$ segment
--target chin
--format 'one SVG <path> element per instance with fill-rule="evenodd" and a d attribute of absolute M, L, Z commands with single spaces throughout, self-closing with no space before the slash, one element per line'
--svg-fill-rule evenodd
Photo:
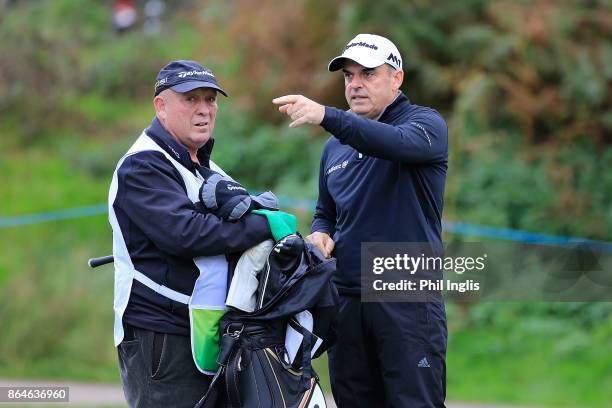
<path fill-rule="evenodd" d="M 351 111 L 356 114 L 359 115 L 365 115 L 369 113 L 370 111 L 371 110 L 363 107 L 357 106 L 355 107 L 351 107 Z"/>
<path fill-rule="evenodd" d="M 207 135 L 198 134 L 193 136 L 192 140 L 197 141 L 200 146 L 202 146 L 207 143 L 210 138 L 210 137 L 207 133 Z"/>

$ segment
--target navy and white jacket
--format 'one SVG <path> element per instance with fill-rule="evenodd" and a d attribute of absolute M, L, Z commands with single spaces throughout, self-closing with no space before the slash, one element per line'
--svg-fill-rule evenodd
<path fill-rule="evenodd" d="M 441 224 L 448 157 L 448 135 L 446 123 L 439 113 L 432 109 L 413 104 L 402 92 L 383 112 L 378 121 L 369 119 L 331 107 L 326 107 L 322 127 L 333 135 L 325 144 L 321 159 L 319 181 L 319 195 L 311 231 L 321 231 L 329 233 L 335 241 L 334 255 L 337 259 L 337 271 L 334 280 L 341 294 L 360 294 L 360 254 L 362 242 L 441 242 Z"/>
<path fill-rule="evenodd" d="M 191 294 L 196 280 L 200 273 L 193 261 L 194 257 L 219 255 L 240 252 L 272 236 L 266 217 L 249 213 L 235 222 L 223 220 L 209 212 L 199 202 L 193 203 L 187 195 L 185 183 L 176 168 L 161 152 L 149 150 L 136 153 L 127 157 L 117 171 L 117 194 L 112 206 L 134 268 L 155 282 L 187 295 Z M 189 335 L 189 312 L 187 306 L 158 294 L 134 279 L 128 304 L 123 316 L 124 321 L 134 326 L 158 332 Z M 191 160 L 188 150 L 168 133 L 155 117 L 145 132 L 153 141 L 183 166 L 195 174 L 200 166 Z M 198 159 L 203 166 L 209 167 L 210 155 L 214 141 L 212 139 L 198 151 Z"/>

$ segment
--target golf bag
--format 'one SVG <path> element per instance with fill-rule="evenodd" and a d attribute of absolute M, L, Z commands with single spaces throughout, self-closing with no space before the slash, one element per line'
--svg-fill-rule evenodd
<path fill-rule="evenodd" d="M 334 259 L 327 259 L 311 244 L 305 241 L 298 235 L 292 235 L 277 243 L 269 254 L 263 270 L 259 274 L 256 311 L 249 313 L 231 309 L 220 321 L 221 338 L 218 362 L 220 367 L 213 379 L 208 391 L 195 408 L 229 407 L 234 408 L 289 408 L 326 407 L 324 397 L 318 382 L 318 378 L 311 365 L 311 359 L 319 356 L 333 343 L 334 337 L 332 324 L 337 312 L 338 295 L 331 278 L 336 268 Z"/>

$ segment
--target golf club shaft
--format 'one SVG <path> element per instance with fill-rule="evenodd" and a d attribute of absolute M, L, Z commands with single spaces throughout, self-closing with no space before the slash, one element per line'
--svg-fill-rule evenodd
<path fill-rule="evenodd" d="M 96 258 L 92 258 L 88 260 L 88 265 L 92 268 L 93 268 L 110 263 L 114 261 L 113 255 L 109 255 L 105 256 Z"/>

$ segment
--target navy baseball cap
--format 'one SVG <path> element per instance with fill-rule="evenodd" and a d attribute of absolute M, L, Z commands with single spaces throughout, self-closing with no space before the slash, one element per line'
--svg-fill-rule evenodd
<path fill-rule="evenodd" d="M 176 60 L 170 62 L 159 71 L 155 85 L 155 91 L 154 95 L 156 96 L 165 89 L 171 89 L 180 93 L 185 93 L 197 88 L 211 88 L 216 90 L 227 97 L 227 93 L 219 86 L 213 73 L 210 69 L 204 67 L 196 61 L 184 60 Z"/>

